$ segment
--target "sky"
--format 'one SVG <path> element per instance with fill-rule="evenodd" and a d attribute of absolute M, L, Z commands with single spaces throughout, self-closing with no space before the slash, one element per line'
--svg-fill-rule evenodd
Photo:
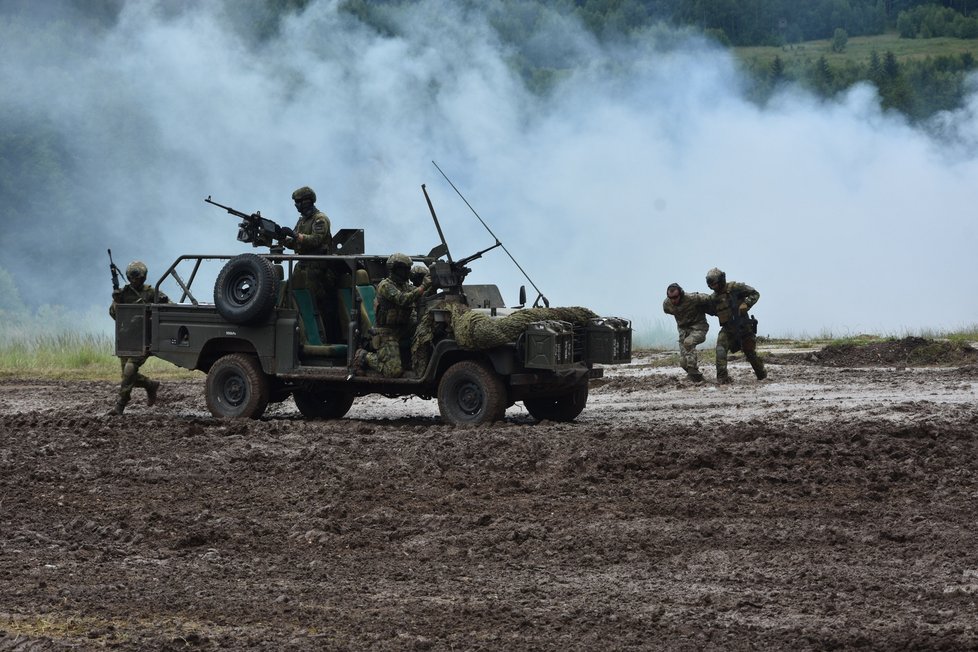
<path fill-rule="evenodd" d="M 530 48 L 570 66 L 550 94 L 530 93 L 510 64 L 513 52 L 498 40 L 483 14 L 447 0 L 426 0 L 388 14 L 402 36 L 380 35 L 328 0 L 313 1 L 301 14 L 288 16 L 275 37 L 258 43 L 225 14 L 223 3 L 126 2 L 116 24 L 108 28 L 79 23 L 73 15 L 0 17 L 0 127 L 10 135 L 39 124 L 56 136 L 57 154 L 71 161 L 71 197 L 39 201 L 18 213 L 0 201 L 0 243 L 1 263 L 28 304 L 52 303 L 82 309 L 110 302 L 106 247 L 119 265 L 141 258 L 154 280 L 179 254 L 231 254 L 252 250 L 236 240 L 235 219 L 202 201 L 206 197 L 293 226 L 292 189 L 313 186 L 334 228 L 364 228 L 367 253 L 426 253 L 439 241 L 420 188 L 426 183 L 455 259 L 485 248 L 495 242 L 431 162 L 439 165 L 553 305 L 585 305 L 600 313 L 632 319 L 638 331 L 673 327 L 660 308 L 668 283 L 706 293 L 705 273 L 715 266 L 761 292 L 755 313 L 763 335 L 792 337 L 870 333 L 894 335 L 969 327 L 978 323 L 978 298 L 968 285 L 978 228 L 978 77 L 964 109 L 936 117 L 942 137 L 880 110 L 874 89 L 862 85 L 827 103 L 790 86 L 762 108 L 744 97 L 744 82 L 731 55 L 696 38 L 651 36 L 628 43 L 601 44 L 572 20 L 554 14 L 533 28 Z M 509 302 L 527 280 L 500 249 L 471 264 L 470 283 L 497 283 Z"/>

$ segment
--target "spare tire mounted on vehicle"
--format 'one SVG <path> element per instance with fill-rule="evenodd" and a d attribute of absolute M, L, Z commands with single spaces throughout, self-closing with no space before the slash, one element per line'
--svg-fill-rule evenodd
<path fill-rule="evenodd" d="M 229 260 L 220 273 L 215 283 L 214 300 L 217 312 L 230 323 L 244 325 L 258 322 L 267 317 L 274 308 L 277 299 L 279 282 L 272 263 L 263 257 L 251 253 L 239 255 Z"/>

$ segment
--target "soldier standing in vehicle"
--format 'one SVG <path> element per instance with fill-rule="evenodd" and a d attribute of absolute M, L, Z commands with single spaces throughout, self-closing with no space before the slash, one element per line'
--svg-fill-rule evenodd
<path fill-rule="evenodd" d="M 727 367 L 728 352 L 734 353 L 742 349 L 758 380 L 763 380 L 767 375 L 764 365 L 756 352 L 756 321 L 748 316 L 749 309 L 759 301 L 759 292 L 747 284 L 726 280 L 725 272 L 713 267 L 706 275 L 707 286 L 713 291 L 711 297 L 721 328 L 717 338 L 716 357 L 717 381 L 722 384 L 731 383 Z"/>
<path fill-rule="evenodd" d="M 333 253 L 333 246 L 330 221 L 326 214 L 314 206 L 317 198 L 315 191 L 306 185 L 295 190 L 292 194 L 292 199 L 300 217 L 294 229 L 282 228 L 283 245 L 301 255 L 328 255 Z M 329 332 L 324 334 L 331 341 L 335 340 L 336 318 L 334 307 L 329 294 L 334 284 L 333 275 L 324 262 L 298 262 L 293 269 L 294 286 L 304 285 L 308 289 L 323 313 L 324 326 Z"/>
<path fill-rule="evenodd" d="M 705 341 L 709 327 L 706 317 L 707 313 L 714 315 L 712 297 L 701 293 L 686 293 L 678 283 L 672 283 L 667 288 L 667 297 L 663 303 L 663 312 L 675 316 L 679 337 L 680 365 L 687 373 L 688 380 L 699 383 L 705 379 L 699 370 L 696 347 Z"/>
<path fill-rule="evenodd" d="M 386 377 L 400 377 L 403 372 L 401 353 L 401 343 L 411 337 L 415 324 L 412 320 L 412 314 L 416 310 L 417 302 L 430 290 L 430 279 L 425 279 L 421 286 L 415 287 L 409 280 L 411 264 L 411 259 L 403 253 L 394 253 L 387 259 L 388 276 L 380 282 L 377 289 L 375 310 L 376 322 L 373 331 L 375 352 L 369 352 L 364 349 L 358 350 L 354 358 L 354 371 L 366 369 L 377 372 Z"/>
<path fill-rule="evenodd" d="M 133 261 L 127 266 L 126 273 L 128 284 L 112 293 L 113 301 L 109 310 L 110 317 L 116 319 L 116 304 L 163 303 L 171 303 L 169 299 L 163 292 L 145 284 L 148 273 L 146 265 L 139 261 Z M 130 400 L 133 387 L 140 387 L 146 389 L 148 406 L 153 406 L 156 401 L 160 383 L 139 373 L 139 369 L 149 356 L 120 356 L 122 378 L 118 398 L 115 406 L 108 414 L 113 415 L 122 415 L 126 406 Z"/>

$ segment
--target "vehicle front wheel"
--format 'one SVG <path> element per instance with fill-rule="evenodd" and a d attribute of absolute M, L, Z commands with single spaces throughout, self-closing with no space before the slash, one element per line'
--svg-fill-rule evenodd
<path fill-rule="evenodd" d="M 508 401 L 506 388 L 502 380 L 493 369 L 480 362 L 468 360 L 459 362 L 449 367 L 441 379 L 438 389 L 438 400 L 441 417 L 450 423 L 461 425 L 475 425 L 493 422 L 503 418 Z"/>
<path fill-rule="evenodd" d="M 354 401 L 354 395 L 349 393 L 327 390 L 295 390 L 293 394 L 293 399 L 300 413 L 307 418 L 318 419 L 339 419 L 346 415 Z"/>
<path fill-rule="evenodd" d="M 523 402 L 530 415 L 540 421 L 547 420 L 551 421 L 566 422 L 572 421 L 582 412 L 586 405 L 589 393 L 589 381 L 585 378 L 580 384 L 570 391 L 564 394 L 552 397 L 526 398 Z"/>
<path fill-rule="evenodd" d="M 257 360 L 251 356 L 243 354 L 229 354 L 218 359 L 208 372 L 206 383 L 206 399 L 208 407 L 215 417 L 226 418 L 243 417 L 255 419 L 260 418 L 268 405 L 270 394 L 269 383 Z"/>

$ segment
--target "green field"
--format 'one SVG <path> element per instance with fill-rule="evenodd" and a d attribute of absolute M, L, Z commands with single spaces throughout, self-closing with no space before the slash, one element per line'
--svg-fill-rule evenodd
<path fill-rule="evenodd" d="M 839 68 L 852 64 L 866 65 L 874 49 L 881 58 L 888 51 L 892 52 L 900 63 L 940 56 L 958 56 L 968 52 L 978 60 L 978 41 L 944 37 L 925 39 L 901 39 L 895 31 L 875 36 L 849 37 L 845 50 L 840 53 L 832 52 L 830 40 L 818 40 L 783 46 L 757 46 L 731 48 L 738 58 L 753 67 L 769 67 L 776 57 L 780 56 L 787 70 L 810 65 L 820 57 L 824 56 L 832 67 Z"/>

